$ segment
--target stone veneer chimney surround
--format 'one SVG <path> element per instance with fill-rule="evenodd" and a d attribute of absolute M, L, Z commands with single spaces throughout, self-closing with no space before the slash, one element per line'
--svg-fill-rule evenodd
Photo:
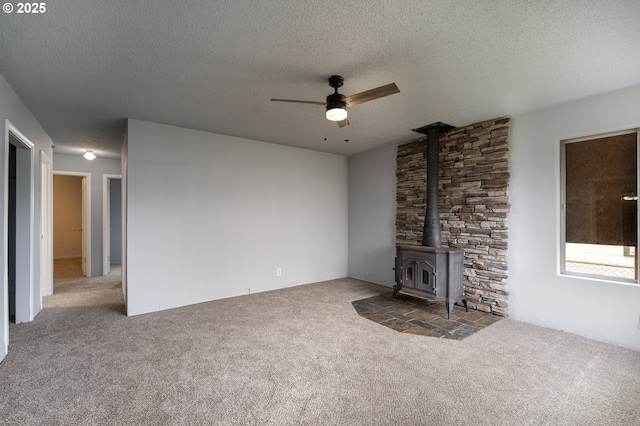
<path fill-rule="evenodd" d="M 510 176 L 508 156 L 508 145 L 510 118 L 504 117 L 454 129 L 447 126 L 441 134 L 438 145 L 439 167 L 436 175 L 439 218 L 441 235 L 441 244 L 429 236 L 423 237 L 423 229 L 433 222 L 426 213 L 427 207 L 427 178 L 434 180 L 426 164 L 425 145 L 429 137 L 429 125 L 424 128 L 428 136 L 398 146 L 397 157 L 397 190 L 396 245 L 401 246 L 414 246 L 431 245 L 464 250 L 464 297 L 471 308 L 500 315 L 507 316 L 509 311 L 507 282 L 508 274 L 508 259 L 507 255 L 508 229 L 507 215 L 510 210 L 508 190 Z"/>

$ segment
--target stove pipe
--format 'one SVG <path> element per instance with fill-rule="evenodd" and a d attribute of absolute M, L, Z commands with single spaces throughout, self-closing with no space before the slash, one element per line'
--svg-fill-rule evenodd
<path fill-rule="evenodd" d="M 455 128 L 441 122 L 437 122 L 414 130 L 412 131 L 427 134 L 426 147 L 427 179 L 426 180 L 426 211 L 423 231 L 422 246 L 441 247 L 441 228 L 439 216 L 438 195 L 439 155 L 439 143 L 441 135 Z"/>

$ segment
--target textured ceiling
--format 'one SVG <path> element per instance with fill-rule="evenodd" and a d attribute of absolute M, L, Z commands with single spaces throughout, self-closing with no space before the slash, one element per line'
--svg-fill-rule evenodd
<path fill-rule="evenodd" d="M 441 120 L 456 127 L 495 117 L 514 114 L 640 83 L 640 0 L 606 0 L 385 1 L 283 0 L 109 1 L 61 0 L 46 3 L 48 11 L 38 15 L 0 14 L 0 71 L 53 139 L 58 153 L 75 153 L 91 147 L 100 156 L 119 157 L 127 117 L 328 152 L 348 155 L 386 144 L 399 143 L 417 137 L 410 129 Z M 342 129 L 325 119 L 323 106 L 269 102 L 270 97 L 323 101 L 332 90 L 326 80 L 333 73 L 346 77 L 341 92 L 349 95 L 395 81 L 402 92 L 354 107 L 348 111 L 351 125 Z"/>

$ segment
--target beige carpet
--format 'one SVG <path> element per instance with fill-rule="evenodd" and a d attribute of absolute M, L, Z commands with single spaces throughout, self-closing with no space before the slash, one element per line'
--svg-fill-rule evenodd
<path fill-rule="evenodd" d="M 640 425 L 640 352 L 592 341 L 581 337 L 505 319 L 459 341 L 400 333 L 358 316 L 350 302 L 380 294 L 389 290 L 349 278 L 233 298 L 129 318 L 125 316 L 118 275 L 88 279 L 71 279 L 44 300 L 45 308 L 31 324 L 11 325 L 9 354 L 0 366 L 0 424 L 17 425 L 48 424 L 333 425 Z"/>
<path fill-rule="evenodd" d="M 80 278 L 84 276 L 82 270 L 82 263 L 81 258 L 68 258 L 66 259 L 55 259 L 53 267 L 54 277 L 54 282 L 58 282 L 62 280 L 73 278 Z"/>

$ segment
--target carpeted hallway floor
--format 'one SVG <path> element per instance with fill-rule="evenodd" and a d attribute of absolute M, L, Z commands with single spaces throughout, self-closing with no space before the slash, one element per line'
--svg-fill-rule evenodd
<path fill-rule="evenodd" d="M 63 280 L 73 278 L 81 278 L 84 276 L 82 272 L 82 260 L 79 258 L 69 258 L 65 259 L 55 259 L 53 267 L 54 277 L 54 284 Z"/>

